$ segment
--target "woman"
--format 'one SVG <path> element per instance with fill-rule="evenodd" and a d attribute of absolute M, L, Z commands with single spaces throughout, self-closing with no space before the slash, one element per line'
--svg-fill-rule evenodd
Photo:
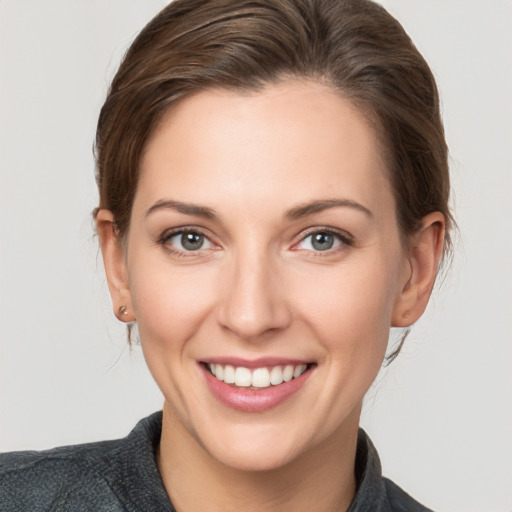
<path fill-rule="evenodd" d="M 362 400 L 384 361 L 390 326 L 407 328 L 421 316 L 427 304 L 451 226 L 447 156 L 435 83 L 428 67 L 398 23 L 379 6 L 368 1 L 299 0 L 209 1 L 176 0 L 149 23 L 131 46 L 113 82 L 99 119 L 96 144 L 100 203 L 95 215 L 114 311 L 121 321 L 137 325 L 146 361 L 165 398 L 164 412 L 147 418 L 124 440 L 57 449 L 53 452 L 6 454 L 2 459 L 0 509 L 13 510 L 297 510 L 343 511 L 427 510 L 381 474 L 377 454 L 366 434 L 358 429 Z"/>

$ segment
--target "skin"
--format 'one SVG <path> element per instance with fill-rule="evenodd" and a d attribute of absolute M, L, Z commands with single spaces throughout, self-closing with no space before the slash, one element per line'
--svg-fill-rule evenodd
<path fill-rule="evenodd" d="M 380 369 L 386 351 L 390 326 L 409 326 L 422 315 L 430 295 L 442 249 L 444 218 L 439 212 L 427 215 L 419 232 L 404 243 L 397 226 L 395 202 L 375 136 L 363 115 L 348 101 L 319 83 L 289 81 L 247 95 L 212 89 L 189 96 L 172 109 L 150 137 L 141 162 L 141 174 L 125 242 L 121 246 L 113 228 L 113 215 L 107 210 L 99 211 L 97 223 L 114 310 L 127 306 L 123 321 L 137 321 L 146 361 L 165 398 L 163 428 L 158 461 L 163 480 L 175 507 L 182 512 L 199 510 L 206 499 L 210 510 L 346 510 L 355 492 L 354 463 L 358 424 L 363 397 Z M 315 363 L 305 384 L 284 403 L 267 411 L 255 413 L 236 411 L 219 402 L 207 387 L 198 361 L 221 355 L 253 359 L 265 356 L 293 358 Z M 175 231 L 185 227 L 206 235 L 200 250 L 185 251 Z M 215 212 L 215 219 L 161 205 L 168 201 L 197 205 Z M 333 232 L 334 247 L 325 251 L 314 249 L 310 232 Z M 319 200 L 324 207 L 298 217 L 289 213 Z M 342 205 L 325 207 L 331 200 L 342 201 Z"/>

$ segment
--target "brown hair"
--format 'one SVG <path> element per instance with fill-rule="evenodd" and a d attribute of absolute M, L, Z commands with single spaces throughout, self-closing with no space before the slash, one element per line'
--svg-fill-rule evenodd
<path fill-rule="evenodd" d="M 428 66 L 400 24 L 379 5 L 369 0 L 176 0 L 165 8 L 142 30 L 129 49 L 114 79 L 99 118 L 96 139 L 97 177 L 101 207 L 112 211 L 121 241 L 127 232 L 139 174 L 139 163 L 145 143 L 162 116 L 178 100 L 194 92 L 213 87 L 238 91 L 253 90 L 286 78 L 311 79 L 326 83 L 360 108 L 367 116 L 381 140 L 396 201 L 399 227 L 405 237 L 420 228 L 422 217 L 437 210 L 445 215 L 447 225 L 445 247 L 450 247 L 449 177 L 446 146 L 435 80 Z"/>

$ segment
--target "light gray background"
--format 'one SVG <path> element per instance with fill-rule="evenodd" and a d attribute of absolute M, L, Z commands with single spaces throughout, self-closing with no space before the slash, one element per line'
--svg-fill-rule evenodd
<path fill-rule="evenodd" d="M 97 200 L 93 176 L 92 144 L 96 119 L 109 82 L 125 49 L 138 31 L 166 2 L 162 0 L 0 0 L 0 351 L 0 450 L 47 447 L 124 436 L 139 418 L 161 407 L 162 399 L 146 370 L 140 350 L 127 351 L 124 330 L 112 315 L 96 239 L 92 231 L 90 213 Z M 508 0 L 390 0 L 382 2 L 404 25 L 436 74 L 442 95 L 454 186 L 454 204 L 462 235 L 452 271 L 409 338 L 403 354 L 380 377 L 368 395 L 362 422 L 379 449 L 385 473 L 433 509 L 454 512 L 512 511 L 512 131 L 512 2 Z"/>

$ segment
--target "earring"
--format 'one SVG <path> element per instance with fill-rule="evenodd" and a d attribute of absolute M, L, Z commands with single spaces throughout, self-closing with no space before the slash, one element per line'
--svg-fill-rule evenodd
<path fill-rule="evenodd" d="M 119 315 L 128 315 L 128 310 L 127 306 L 124 305 L 120 307 L 118 311 Z"/>

